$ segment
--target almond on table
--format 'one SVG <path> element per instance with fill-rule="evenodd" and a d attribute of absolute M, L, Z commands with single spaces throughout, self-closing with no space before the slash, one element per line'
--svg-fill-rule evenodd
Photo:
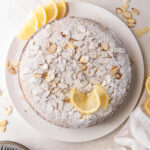
<path fill-rule="evenodd" d="M 124 11 L 120 8 L 116 8 L 116 13 L 118 14 L 120 14 Z"/>
<path fill-rule="evenodd" d="M 3 108 L 4 113 L 8 115 L 10 115 L 11 114 L 13 110 L 13 106 L 11 105 L 7 108 Z"/>
<path fill-rule="evenodd" d="M 123 13 L 122 13 L 125 18 L 127 19 L 131 19 L 132 17 L 132 13 L 128 11 L 123 11 Z"/>
<path fill-rule="evenodd" d="M 130 28 L 134 28 L 135 26 L 136 25 L 132 23 L 128 23 L 128 27 Z"/>
<path fill-rule="evenodd" d="M 132 10 L 135 15 L 139 15 L 139 11 L 137 9 L 133 8 L 132 9 Z"/>
<path fill-rule="evenodd" d="M 128 18 L 130 19 L 127 19 L 127 23 L 134 24 L 136 23 L 136 20 L 132 18 Z"/>

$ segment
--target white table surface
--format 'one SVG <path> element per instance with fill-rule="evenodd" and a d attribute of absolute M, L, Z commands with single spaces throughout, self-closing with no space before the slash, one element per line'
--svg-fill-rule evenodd
<path fill-rule="evenodd" d="M 15 35 L 23 21 L 26 15 L 30 8 L 34 8 L 36 5 L 33 4 L 37 3 L 45 0 L 0 0 L 0 46 L 0 88 L 3 92 L 3 94 L 0 98 L 0 120 L 7 119 L 8 121 L 7 129 L 5 133 L 0 133 L 0 140 L 9 140 L 19 142 L 23 144 L 32 150 L 48 150 L 52 149 L 57 150 L 64 150 L 68 149 L 73 150 L 77 149 L 86 150 L 105 150 L 111 147 L 117 147 L 120 145 L 115 144 L 113 140 L 114 135 L 120 130 L 118 129 L 112 133 L 100 139 L 94 141 L 82 143 L 65 143 L 53 140 L 45 137 L 40 133 L 28 125 L 19 115 L 14 109 L 13 112 L 10 116 L 5 115 L 2 110 L 2 108 L 11 104 L 11 100 L 6 98 L 8 96 L 5 81 L 5 74 L 4 72 L 5 68 L 4 66 L 8 48 L 14 35 Z M 136 17 L 137 21 L 137 27 L 141 28 L 146 25 L 150 28 L 150 16 L 149 18 L 150 10 L 149 8 L 150 4 L 150 0 L 131 0 L 130 5 L 132 7 L 134 7 L 140 10 L 140 15 Z M 137 39 L 141 47 L 142 53 L 144 58 L 145 68 L 145 77 L 150 73 L 150 32 L 141 38 Z M 86 1 L 103 7 L 112 12 L 115 13 L 115 8 L 121 6 L 123 0 L 81 0 Z"/>

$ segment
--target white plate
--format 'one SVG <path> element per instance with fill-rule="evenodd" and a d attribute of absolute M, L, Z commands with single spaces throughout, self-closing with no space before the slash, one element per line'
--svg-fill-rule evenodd
<path fill-rule="evenodd" d="M 133 72 L 132 85 L 128 96 L 127 101 L 115 115 L 103 123 L 92 127 L 80 129 L 68 129 L 55 126 L 46 121 L 41 118 L 30 109 L 28 109 L 26 113 L 25 110 L 28 104 L 24 101 L 19 100 L 19 98 L 22 94 L 18 82 L 17 75 L 10 75 L 6 70 L 6 80 L 9 93 L 13 103 L 20 115 L 34 128 L 41 132 L 48 137 L 58 140 L 62 141 L 71 142 L 81 142 L 93 140 L 104 136 L 108 134 L 114 130 L 122 124 L 127 118 L 131 113 L 138 101 L 142 88 L 144 76 L 144 68 L 142 55 L 138 44 L 134 36 L 127 26 L 119 19 L 114 15 L 102 8 L 91 4 L 80 2 L 69 2 L 68 5 L 69 9 L 68 16 L 77 16 L 81 17 L 90 18 L 99 22 L 101 22 L 106 26 L 119 35 L 120 38 L 126 46 L 129 56 L 132 57 L 135 63 L 133 68 Z M 22 49 L 24 42 L 18 40 L 14 38 L 8 52 L 8 60 L 18 59 Z"/>

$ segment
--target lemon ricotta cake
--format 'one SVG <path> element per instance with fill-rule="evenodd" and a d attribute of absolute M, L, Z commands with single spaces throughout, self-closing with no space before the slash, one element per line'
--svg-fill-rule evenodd
<path fill-rule="evenodd" d="M 124 46 L 117 35 L 99 23 L 89 19 L 73 17 L 65 17 L 65 18 L 48 23 L 36 32 L 27 42 L 22 53 L 19 64 L 19 80 L 21 88 L 28 102 L 36 113 L 48 121 L 56 125 L 69 128 L 79 128 L 92 126 L 103 121 L 112 116 L 115 111 L 118 110 L 121 105 L 125 100 L 130 86 L 131 78 L 131 66 L 129 58 Z M 87 115 L 80 113 L 70 102 L 70 92 L 72 88 L 76 89 L 86 94 L 90 93 L 96 84 L 101 84 L 108 91 L 109 99 L 109 103 L 107 109 L 105 110 L 101 107 L 95 112 Z"/>

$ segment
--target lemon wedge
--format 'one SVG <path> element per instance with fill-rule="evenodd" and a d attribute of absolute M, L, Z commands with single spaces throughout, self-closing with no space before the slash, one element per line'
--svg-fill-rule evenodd
<path fill-rule="evenodd" d="M 65 1 L 66 0 L 59 0 L 56 2 L 59 12 L 58 10 L 58 14 L 57 19 L 59 19 L 65 16 L 67 11 L 67 5 Z"/>
<path fill-rule="evenodd" d="M 102 85 L 99 84 L 95 85 L 94 90 L 95 92 L 96 90 L 97 95 L 99 95 L 101 103 L 101 107 L 105 110 L 107 109 L 109 102 L 109 95 L 107 91 Z"/>
<path fill-rule="evenodd" d="M 24 25 L 22 29 L 16 37 L 19 39 L 23 40 L 27 40 L 34 32 L 35 34 L 35 32 L 38 28 L 38 20 L 35 14 L 31 11 L 28 18 L 30 18 L 28 20 Z"/>
<path fill-rule="evenodd" d="M 56 2 L 53 0 L 49 0 L 45 6 L 44 7 L 45 10 L 47 15 L 47 22 L 51 21 L 57 18 L 58 12 L 58 10 Z"/>
<path fill-rule="evenodd" d="M 146 80 L 145 86 L 148 94 L 150 97 L 150 75 Z"/>
<path fill-rule="evenodd" d="M 147 114 L 150 116 L 150 98 L 146 99 L 146 100 L 144 104 L 144 108 Z"/>
<path fill-rule="evenodd" d="M 85 114 L 90 114 L 95 112 L 99 110 L 98 109 L 100 108 L 101 103 L 100 98 L 96 91 L 92 91 L 90 95 L 90 96 L 87 97 L 86 95 L 80 92 L 80 91 L 73 88 L 71 91 L 70 98 L 72 104 L 80 113 Z"/>
<path fill-rule="evenodd" d="M 47 20 L 47 17 L 46 12 L 43 6 L 42 5 L 38 5 L 37 9 L 34 11 L 33 10 L 33 14 L 34 12 L 38 20 L 38 27 L 39 29 L 42 25 L 46 24 Z"/>

